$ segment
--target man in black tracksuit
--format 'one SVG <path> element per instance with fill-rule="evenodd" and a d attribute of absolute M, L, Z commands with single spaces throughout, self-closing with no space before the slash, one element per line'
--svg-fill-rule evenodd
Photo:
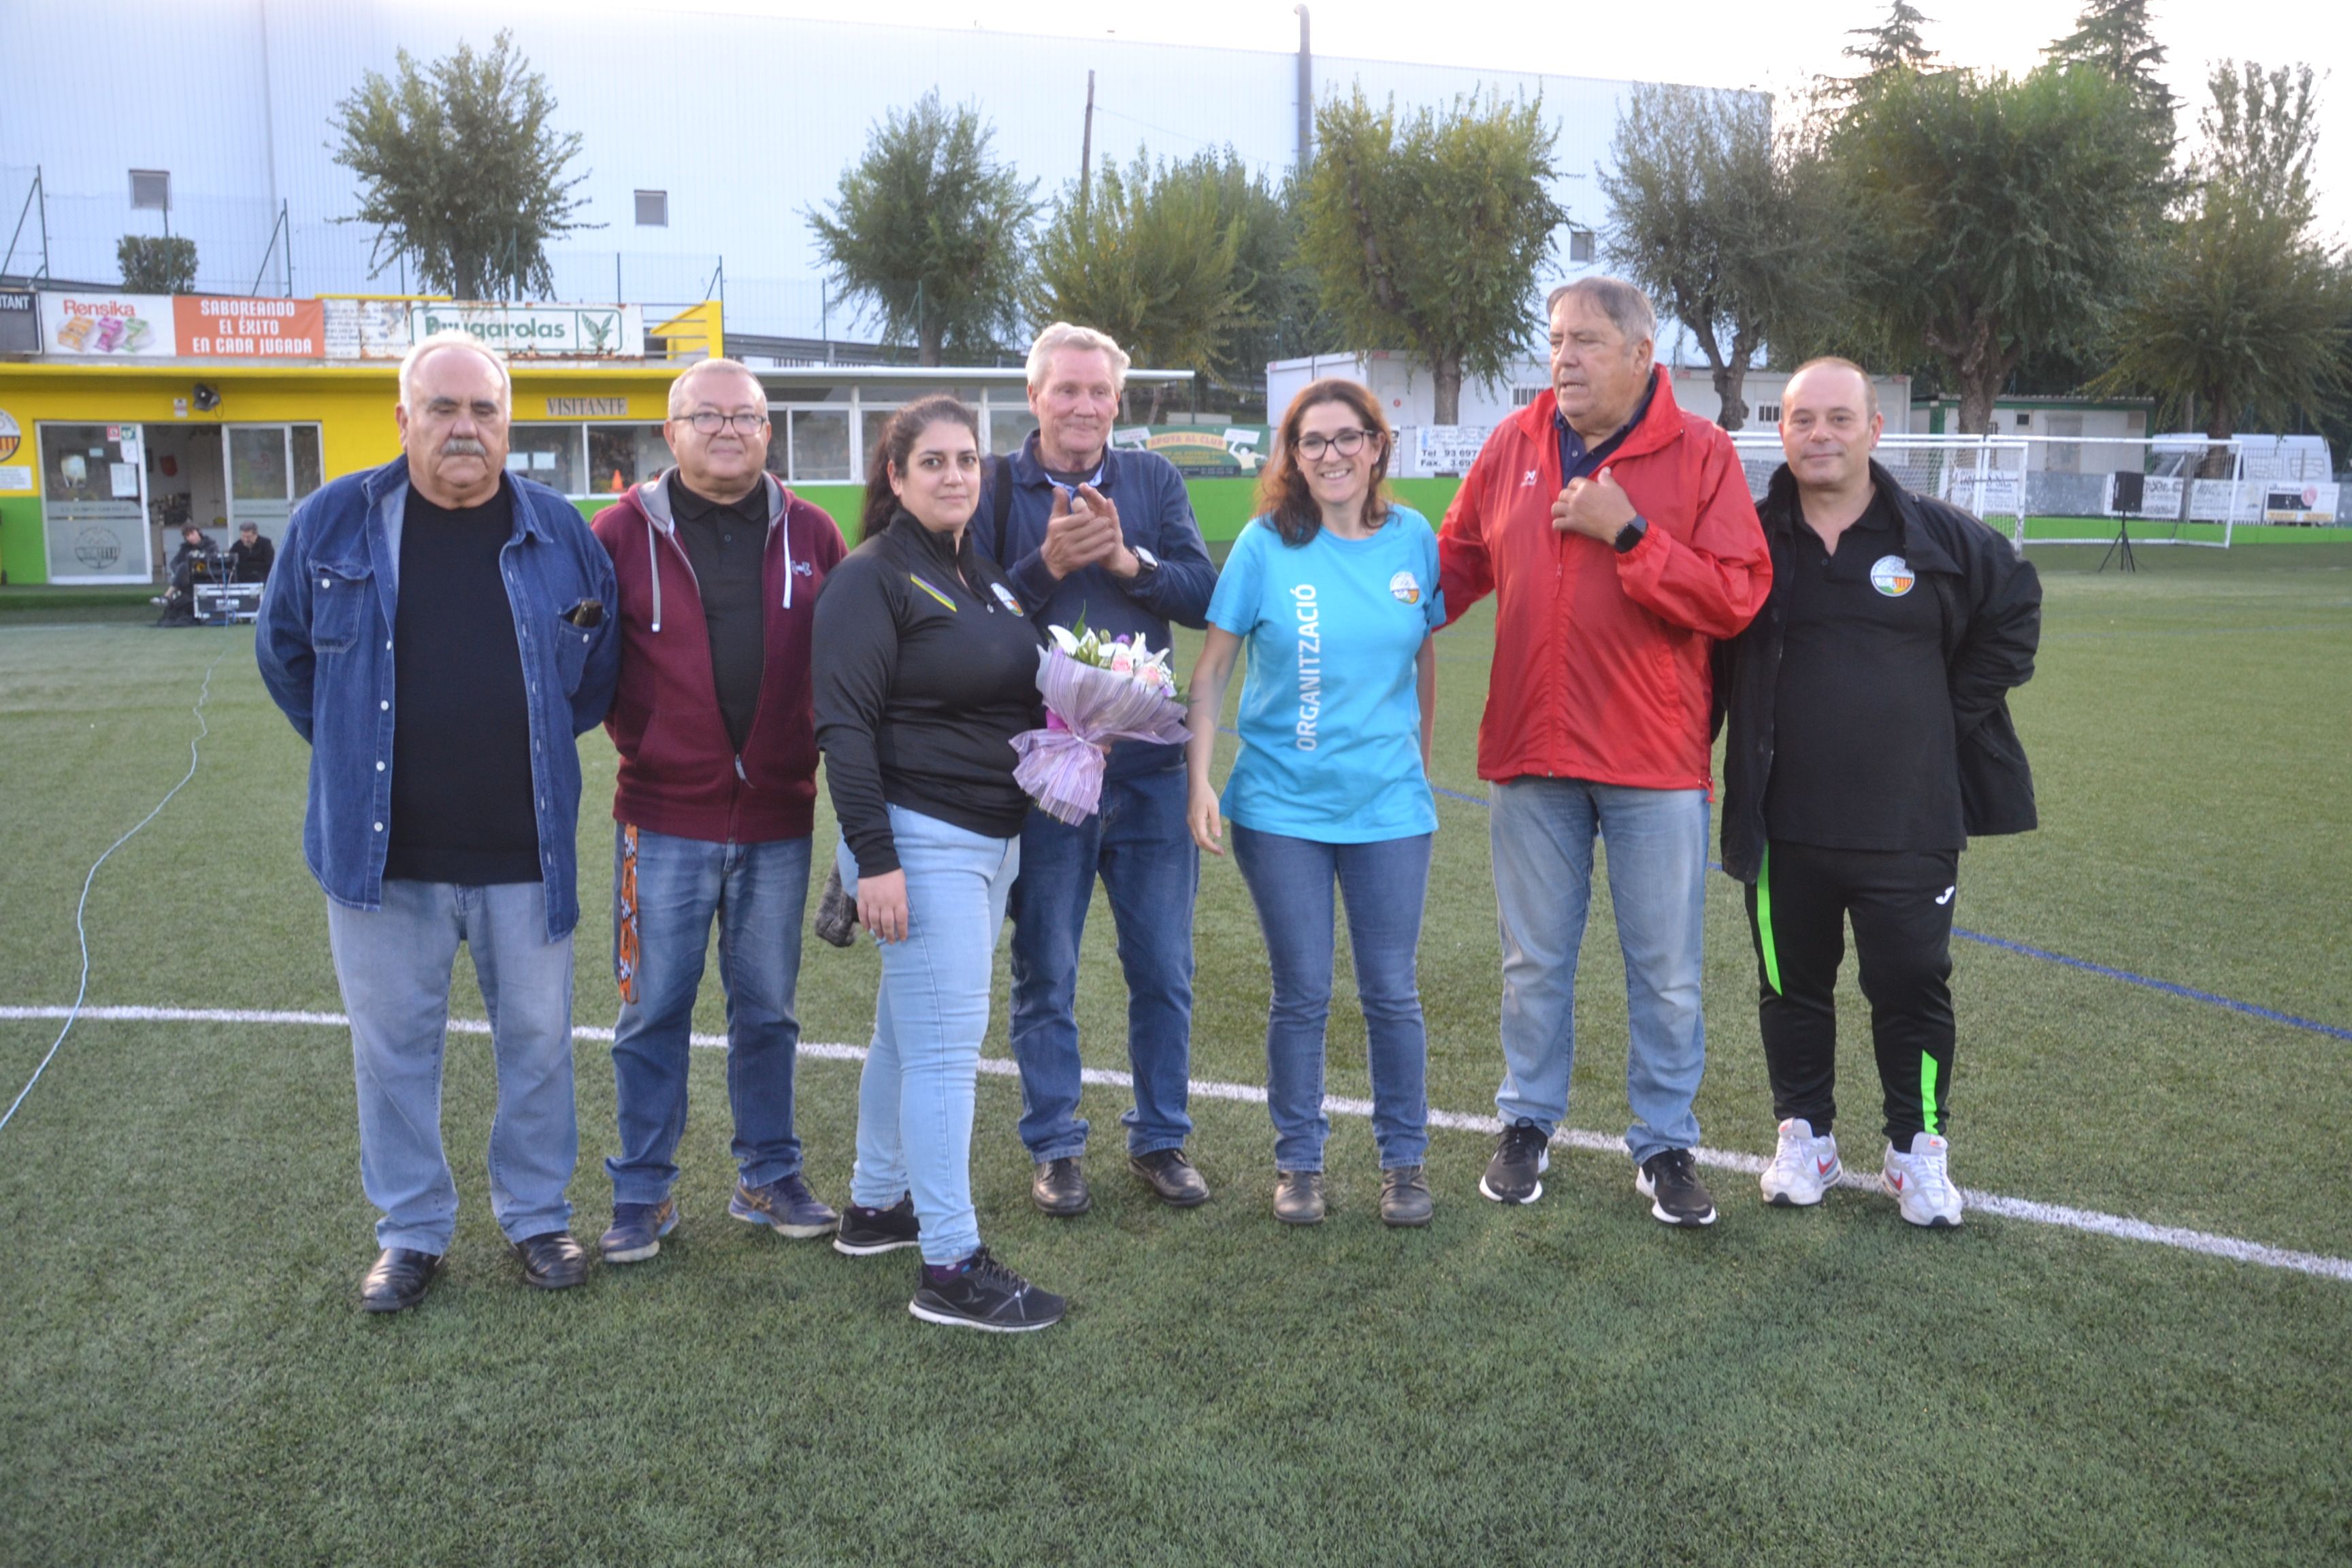
<path fill-rule="evenodd" d="M 1740 637 L 1718 646 L 1716 692 L 1729 719 L 1721 838 L 1726 869 L 1744 883 L 1760 971 L 1761 1030 L 1780 1126 L 1778 1152 L 1761 1181 L 1766 1200 L 1780 1206 L 1814 1205 L 1842 1172 L 1834 1139 L 1834 985 L 1849 917 L 1872 1020 L 1888 1138 L 1882 1184 L 1915 1226 L 1957 1226 L 1961 1206 L 1946 1165 L 1955 1026 L 1948 985 L 1957 858 L 1969 836 L 2028 831 L 2037 825 L 2031 775 L 2006 705 L 2006 693 L 2030 678 L 2041 625 L 2039 577 L 2006 540 L 1962 510 L 1907 491 L 1871 458 L 1882 425 L 1871 380 L 1852 363 L 1829 358 L 1801 366 L 1784 393 L 1780 430 L 1787 463 L 1775 473 L 1759 512 L 1774 563 L 1769 603 Z"/>

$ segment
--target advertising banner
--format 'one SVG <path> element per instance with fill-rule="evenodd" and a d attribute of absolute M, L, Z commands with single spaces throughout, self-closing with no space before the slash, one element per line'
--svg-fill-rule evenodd
<path fill-rule="evenodd" d="M 2263 486 L 2262 521 L 2268 523 L 2307 524 L 2332 524 L 2337 521 L 2340 488 L 2336 482 L 2280 485 L 2274 482 Z"/>
<path fill-rule="evenodd" d="M 1414 426 L 1411 474 L 1416 476 L 1459 476 L 1466 474 L 1492 430 L 1487 426 Z"/>
<path fill-rule="evenodd" d="M 332 360 L 395 359 L 403 356 L 414 341 L 408 300 L 334 299 L 321 301 L 324 357 Z"/>
<path fill-rule="evenodd" d="M 324 355 L 324 308 L 317 300 L 220 298 L 180 296 L 173 299 L 173 313 L 181 353 L 190 357 L 319 359 Z"/>
<path fill-rule="evenodd" d="M 167 295 L 79 294 L 44 292 L 39 295 L 42 342 L 48 354 L 95 360 L 160 359 L 174 357 L 178 353 L 173 297 Z"/>
<path fill-rule="evenodd" d="M 1267 426 L 1214 427 L 1184 426 L 1135 426 L 1115 430 L 1111 445 L 1120 450 L 1151 450 L 1169 459 L 1181 473 L 1191 478 L 1238 477 L 1255 475 L 1266 456 L 1270 444 Z"/>
<path fill-rule="evenodd" d="M 419 303 L 409 311 L 415 340 L 452 329 L 464 331 L 511 358 L 544 357 L 572 360 L 645 357 L 643 313 L 638 306 L 480 303 L 461 301 Z"/>

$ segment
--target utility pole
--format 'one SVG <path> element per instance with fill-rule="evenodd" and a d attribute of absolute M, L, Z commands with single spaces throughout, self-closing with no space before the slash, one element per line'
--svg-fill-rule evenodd
<path fill-rule="evenodd" d="M 1088 202 L 1090 184 L 1092 125 L 1095 103 L 1095 72 L 1090 68 L 1087 73 L 1087 93 L 1082 138 L 1081 174 L 1078 196 L 1078 209 L 1082 220 L 1085 216 Z"/>
<path fill-rule="evenodd" d="M 1297 168 L 1303 176 L 1308 166 L 1311 156 L 1314 96 L 1309 8 L 1303 3 L 1293 7 L 1299 20 L 1299 37 L 1297 65 Z"/>

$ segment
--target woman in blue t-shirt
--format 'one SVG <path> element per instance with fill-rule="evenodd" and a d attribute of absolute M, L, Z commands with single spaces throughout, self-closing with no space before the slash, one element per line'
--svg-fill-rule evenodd
<path fill-rule="evenodd" d="M 1391 437 L 1377 401 L 1358 383 L 1330 378 L 1310 384 L 1287 408 L 1259 493 L 1260 514 L 1244 527 L 1221 573 L 1190 695 L 1190 827 L 1201 847 L 1220 856 L 1224 818 L 1267 940 L 1273 983 L 1267 1033 L 1268 1104 L 1276 1131 L 1276 1217 L 1290 1224 L 1317 1224 L 1327 1212 L 1323 1176 L 1325 1032 L 1334 970 L 1334 884 L 1344 900 L 1369 1046 L 1374 1129 L 1383 1171 L 1380 1215 L 1391 1226 L 1426 1225 L 1433 1208 L 1424 1173 L 1426 1038 L 1414 968 L 1436 818 L 1426 771 L 1435 701 L 1432 633 L 1444 623 L 1435 535 L 1425 520 L 1385 494 Z M 1240 751 L 1221 804 L 1209 780 L 1216 727 L 1237 651 L 1246 646 L 1249 662 L 1239 710 Z"/>

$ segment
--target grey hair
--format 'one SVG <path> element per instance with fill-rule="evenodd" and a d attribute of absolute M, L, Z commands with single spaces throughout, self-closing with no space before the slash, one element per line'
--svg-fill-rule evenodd
<path fill-rule="evenodd" d="M 715 371 L 731 373 L 746 378 L 757 393 L 763 406 L 768 399 L 767 390 L 755 371 L 740 361 L 719 356 L 713 356 L 695 363 L 676 377 L 668 389 L 667 406 L 668 416 L 674 419 L 682 416 L 685 400 L 684 394 L 690 382 L 698 375 Z"/>
<path fill-rule="evenodd" d="M 1656 342 L 1656 317 L 1652 302 L 1643 291 L 1633 284 L 1612 277 L 1589 276 L 1560 285 L 1550 291 L 1546 301 L 1546 321 L 1550 319 L 1561 300 L 1575 295 L 1585 299 L 1612 322 L 1630 343 L 1636 341 Z"/>
<path fill-rule="evenodd" d="M 411 404 L 416 368 L 428 355 L 444 348 L 462 347 L 478 354 L 498 370 L 501 384 L 501 403 L 510 413 L 512 399 L 511 376 L 503 356 L 464 330 L 452 328 L 432 333 L 415 342 L 401 361 L 398 374 L 400 405 L 415 413 Z"/>
<path fill-rule="evenodd" d="M 1112 337 L 1097 330 L 1064 321 L 1055 321 L 1045 327 L 1035 339 L 1026 360 L 1025 383 L 1034 389 L 1041 385 L 1053 353 L 1066 349 L 1104 353 L 1109 363 L 1115 393 L 1123 391 L 1125 379 L 1132 360 Z"/>

